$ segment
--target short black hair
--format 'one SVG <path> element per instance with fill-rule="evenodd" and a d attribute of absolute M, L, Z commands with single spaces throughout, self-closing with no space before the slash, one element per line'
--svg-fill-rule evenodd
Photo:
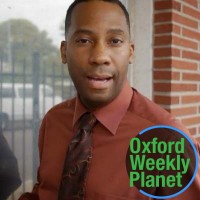
<path fill-rule="evenodd" d="M 65 37 L 68 33 L 68 31 L 71 24 L 71 16 L 74 9 L 78 4 L 84 2 L 88 2 L 92 0 L 74 0 L 74 1 L 69 7 L 66 14 L 65 23 Z M 99 1 L 103 1 L 119 5 L 123 11 L 126 19 L 129 30 L 130 32 L 130 23 L 129 14 L 126 8 L 121 2 L 122 1 L 116 0 L 97 0 Z"/>

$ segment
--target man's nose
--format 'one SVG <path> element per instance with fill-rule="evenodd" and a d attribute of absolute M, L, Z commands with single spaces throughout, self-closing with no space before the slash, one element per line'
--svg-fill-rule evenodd
<path fill-rule="evenodd" d="M 111 60 L 110 59 L 110 54 L 109 47 L 105 44 L 101 43 L 97 43 L 97 45 L 96 43 L 92 49 L 91 48 L 91 53 L 89 58 L 89 62 L 93 65 L 109 65 Z"/>

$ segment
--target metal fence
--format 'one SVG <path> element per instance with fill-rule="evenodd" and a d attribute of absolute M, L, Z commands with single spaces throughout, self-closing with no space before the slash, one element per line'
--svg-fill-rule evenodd
<path fill-rule="evenodd" d="M 12 63 L 8 71 L 7 67 L 1 55 L 0 56 L 0 111 L 1 127 L 3 130 L 3 134 L 6 139 L 18 162 L 19 171 L 22 181 L 22 185 L 8 198 L 13 200 L 18 198 L 21 193 L 31 190 L 33 185 L 36 180 L 36 176 L 38 164 L 38 130 L 42 119 L 45 113 L 54 105 L 74 95 L 75 91 L 71 81 L 65 73 L 64 74 L 66 66 L 62 65 L 58 66 L 54 65 L 41 68 L 42 65 L 39 52 L 32 55 L 32 63 L 31 70 L 27 67 L 25 58 L 21 63 L 21 71 L 17 70 L 14 60 Z"/>

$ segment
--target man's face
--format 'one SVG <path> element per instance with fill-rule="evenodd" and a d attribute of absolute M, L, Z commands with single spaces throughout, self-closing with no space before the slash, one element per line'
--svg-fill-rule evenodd
<path fill-rule="evenodd" d="M 121 8 L 117 5 L 112 3 L 100 1 L 92 1 L 81 3 L 74 8 L 72 15 L 71 24 L 65 41 L 61 42 L 61 48 L 62 62 L 68 64 L 69 73 L 78 92 L 80 98 L 83 104 L 90 109 L 101 107 L 109 103 L 118 96 L 126 80 L 128 64 L 132 62 L 133 52 L 133 45 L 130 41 L 129 31 L 125 16 Z"/>

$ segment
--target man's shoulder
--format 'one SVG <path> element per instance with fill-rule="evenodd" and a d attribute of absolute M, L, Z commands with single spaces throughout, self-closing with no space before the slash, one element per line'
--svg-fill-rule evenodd
<path fill-rule="evenodd" d="M 57 115 L 62 114 L 66 114 L 70 112 L 70 113 L 73 112 L 74 112 L 75 108 L 76 99 L 74 96 L 74 98 L 66 100 L 52 107 L 46 114 L 46 116 Z"/>
<path fill-rule="evenodd" d="M 133 97 L 131 101 L 130 108 L 129 110 L 135 114 L 147 120 L 156 125 L 160 124 L 169 125 L 173 125 L 177 123 L 179 123 L 175 118 L 175 116 L 171 115 L 169 112 L 164 109 L 159 105 L 155 103 L 151 100 L 144 96 L 139 92 L 135 89 L 133 87 Z"/>

